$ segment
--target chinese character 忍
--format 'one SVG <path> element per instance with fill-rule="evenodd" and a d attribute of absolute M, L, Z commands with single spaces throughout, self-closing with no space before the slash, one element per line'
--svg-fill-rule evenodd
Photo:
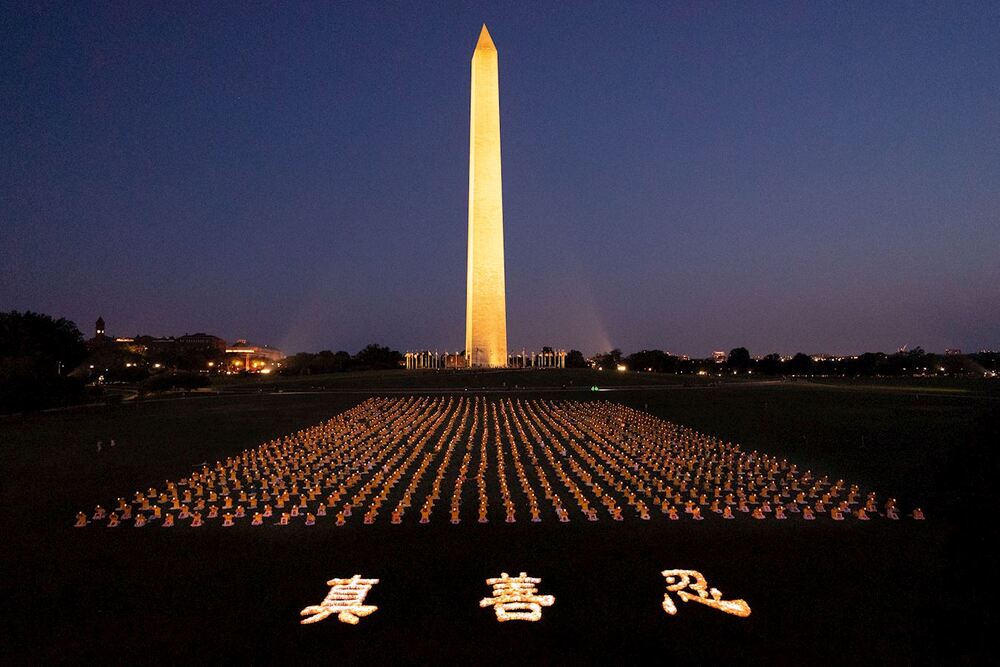
<path fill-rule="evenodd" d="M 662 605 L 664 610 L 671 615 L 676 614 L 677 608 L 670 596 L 670 592 L 675 592 L 683 602 L 694 601 L 730 614 L 742 617 L 748 617 L 751 612 L 749 605 L 742 599 L 727 601 L 721 599 L 723 593 L 715 588 L 709 589 L 707 582 L 702 574 L 693 570 L 666 570 L 661 573 L 666 578 L 667 588 Z M 697 594 L 692 594 L 684 590 L 686 588 L 693 590 Z"/>

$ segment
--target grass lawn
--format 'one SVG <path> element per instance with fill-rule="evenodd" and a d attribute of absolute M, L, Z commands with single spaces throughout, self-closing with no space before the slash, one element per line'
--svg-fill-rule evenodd
<path fill-rule="evenodd" d="M 181 660 L 271 663 L 303 659 L 354 664 L 364 661 L 431 664 L 521 660 L 549 664 L 721 659 L 784 664 L 852 659 L 870 663 L 904 663 L 984 659 L 989 622 L 985 593 L 975 592 L 988 582 L 973 560 L 986 537 L 972 519 L 981 510 L 996 474 L 997 395 L 977 384 L 932 393 L 910 384 L 728 383 L 658 376 L 577 371 L 507 372 L 348 374 L 234 383 L 220 388 L 230 393 L 0 418 L 0 497 L 3 503 L 3 643 L 6 664 L 50 662 L 155 663 Z M 193 468 L 329 418 L 380 392 L 467 390 L 514 390 L 521 396 L 616 401 L 759 451 L 781 455 L 805 467 L 898 497 L 904 509 L 919 503 L 927 512 L 927 522 L 665 521 L 584 522 L 417 524 L 414 511 L 403 525 L 351 523 L 338 529 L 329 518 L 315 526 L 147 529 L 73 529 L 74 513 L 190 473 Z M 490 593 L 485 578 L 523 571 L 542 578 L 540 593 L 556 596 L 539 623 L 501 623 L 477 602 Z M 299 610 L 324 599 L 327 579 L 357 574 L 381 579 L 366 601 L 380 609 L 353 627 L 331 618 L 312 626 L 299 625 Z M 750 618 L 738 619 L 696 604 L 680 604 L 676 617 L 661 610 L 666 568 L 699 569 L 726 599 L 744 598 L 753 609 Z M 946 620 L 961 621 L 961 631 L 946 630 Z M 575 391 L 596 383 L 612 391 Z"/>

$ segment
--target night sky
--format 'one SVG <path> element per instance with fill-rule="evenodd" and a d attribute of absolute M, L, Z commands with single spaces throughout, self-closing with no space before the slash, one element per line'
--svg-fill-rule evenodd
<path fill-rule="evenodd" d="M 469 64 L 481 24 L 486 21 L 499 50 L 509 344 L 512 350 L 547 345 L 584 350 L 658 348 L 695 357 L 744 344 L 753 353 L 849 353 L 920 345 L 931 350 L 1000 348 L 1000 3 L 709 3 L 467 3 L 2 3 L 0 15 L 0 310 L 29 309 L 73 319 L 88 336 L 101 313 L 111 335 L 209 333 L 276 345 L 285 351 L 357 349 L 373 341 L 402 349 L 460 349 L 464 342 L 469 122 Z"/>

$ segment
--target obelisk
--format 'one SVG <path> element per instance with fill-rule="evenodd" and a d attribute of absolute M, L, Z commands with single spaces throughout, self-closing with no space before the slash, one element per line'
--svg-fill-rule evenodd
<path fill-rule="evenodd" d="M 507 365 L 507 353 L 501 167 L 498 74 L 498 53 L 484 23 L 472 58 L 471 69 L 468 266 L 467 271 L 467 312 L 465 353 L 470 367 L 502 367 Z"/>

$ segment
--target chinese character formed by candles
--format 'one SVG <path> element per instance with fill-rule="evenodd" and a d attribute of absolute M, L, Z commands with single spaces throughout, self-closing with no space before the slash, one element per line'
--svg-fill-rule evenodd
<path fill-rule="evenodd" d="M 522 571 L 518 577 L 511 577 L 504 571 L 499 578 L 491 578 L 486 580 L 486 584 L 493 586 L 493 596 L 480 600 L 480 607 L 494 607 L 498 622 L 516 620 L 537 621 L 541 619 L 543 606 L 551 606 L 554 602 L 554 595 L 537 595 L 536 584 L 540 583 L 541 579 L 529 577 Z"/>
<path fill-rule="evenodd" d="M 308 606 L 301 611 L 300 615 L 310 617 L 300 620 L 302 624 L 316 623 L 336 613 L 341 622 L 356 625 L 362 617 L 367 616 L 377 610 L 376 606 L 362 604 L 373 585 L 379 583 L 379 579 L 362 579 L 360 574 L 347 579 L 332 579 L 327 582 L 331 589 L 321 604 Z"/>
<path fill-rule="evenodd" d="M 664 596 L 662 604 L 664 611 L 671 615 L 676 614 L 677 608 L 670 596 L 670 592 L 675 592 L 682 602 L 694 601 L 716 609 L 723 612 L 741 617 L 748 617 L 751 612 L 749 605 L 743 599 L 731 600 L 722 600 L 722 592 L 715 588 L 709 588 L 705 577 L 699 572 L 692 570 L 666 570 L 661 573 L 666 578 L 667 590 Z M 690 588 L 693 594 L 683 589 Z"/>

